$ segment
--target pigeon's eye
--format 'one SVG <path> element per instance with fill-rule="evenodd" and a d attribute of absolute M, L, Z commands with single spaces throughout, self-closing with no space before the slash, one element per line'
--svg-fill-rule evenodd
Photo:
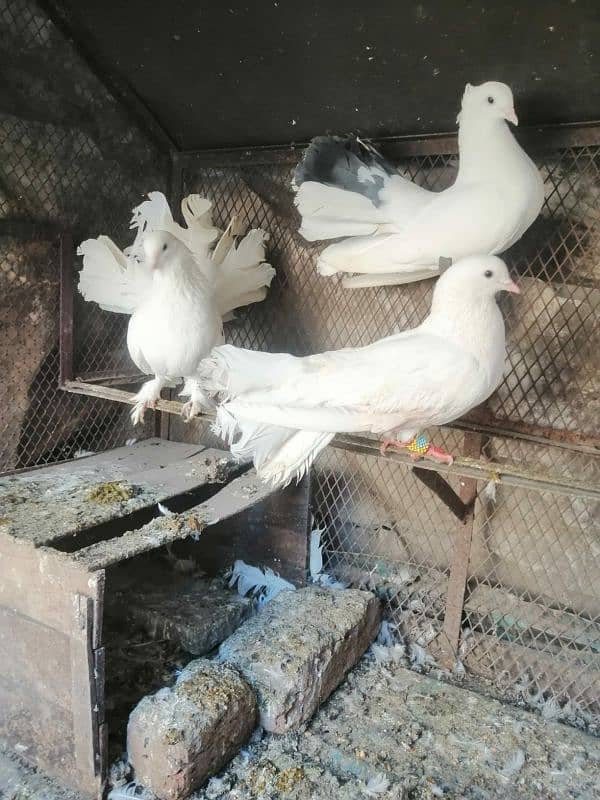
<path fill-rule="evenodd" d="M 487 102 L 490 104 L 494 104 L 495 101 L 493 97 L 492 96 L 488 96 L 487 98 Z"/>
<path fill-rule="evenodd" d="M 490 270 L 486 270 L 484 273 L 484 276 L 487 278 L 491 278 L 493 274 L 494 273 Z"/>
<path fill-rule="evenodd" d="M 165 242 L 162 247 L 162 250 L 163 252 L 167 250 L 167 245 Z"/>

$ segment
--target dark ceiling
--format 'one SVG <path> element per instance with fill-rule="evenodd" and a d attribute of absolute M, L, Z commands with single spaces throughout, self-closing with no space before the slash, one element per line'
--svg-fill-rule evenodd
<path fill-rule="evenodd" d="M 182 149 L 301 142 L 320 132 L 356 130 L 370 136 L 453 130 L 463 84 L 491 79 L 509 82 L 516 95 L 516 109 L 523 124 L 590 120 L 600 118 L 600 0 L 490 0 L 486 2 L 369 0 L 221 0 L 64 0 L 69 28 L 99 60 L 129 84 Z"/>

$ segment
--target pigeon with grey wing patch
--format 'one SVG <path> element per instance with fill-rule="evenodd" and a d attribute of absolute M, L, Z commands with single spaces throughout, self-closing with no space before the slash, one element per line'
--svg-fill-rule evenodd
<path fill-rule="evenodd" d="M 371 146 L 354 137 L 319 137 L 312 142 L 296 170 L 294 179 L 295 201 L 302 218 L 300 233 L 309 241 L 344 238 L 323 250 L 318 261 L 319 274 L 358 273 L 343 282 L 349 288 L 406 283 L 436 276 L 440 257 L 456 260 L 470 255 L 502 253 L 518 240 L 538 216 L 544 201 L 543 180 L 536 166 L 516 141 L 507 123 L 517 124 L 510 87 L 498 82 L 488 82 L 478 86 L 466 85 L 459 117 L 459 170 L 454 184 L 440 192 L 429 191 L 405 178 Z"/>

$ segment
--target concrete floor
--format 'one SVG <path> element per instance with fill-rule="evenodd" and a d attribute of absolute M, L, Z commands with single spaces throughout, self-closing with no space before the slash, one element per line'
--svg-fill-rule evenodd
<path fill-rule="evenodd" d="M 600 798 L 600 740 L 570 727 L 547 721 L 536 715 L 413 672 L 393 663 L 379 664 L 368 654 L 304 730 L 284 737 L 264 736 L 257 732 L 249 746 L 223 772 L 193 796 L 195 800 L 356 800 L 368 797 L 401 800 L 441 797 L 448 798 L 547 800 Z M 82 800 L 75 794 L 62 790 L 39 774 L 25 769 L 5 753 L 0 759 L 0 797 L 7 800 Z M 138 798 L 149 797 L 139 789 Z"/>

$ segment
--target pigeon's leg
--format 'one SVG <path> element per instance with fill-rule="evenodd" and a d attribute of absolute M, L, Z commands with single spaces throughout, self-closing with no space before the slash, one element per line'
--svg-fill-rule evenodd
<path fill-rule="evenodd" d="M 398 441 L 397 439 L 385 438 L 382 442 L 380 449 L 381 454 L 384 455 L 389 448 L 400 450 L 408 449 L 410 454 L 411 460 L 415 461 L 422 457 L 450 465 L 453 463 L 453 456 L 441 448 L 432 445 L 429 441 L 423 434 L 420 434 L 407 441 Z"/>
<path fill-rule="evenodd" d="M 203 390 L 199 381 L 193 378 L 186 378 L 184 386 L 180 396 L 185 395 L 190 397 L 190 400 L 184 404 L 181 411 L 181 415 L 187 423 L 194 417 L 209 410 L 214 409 L 214 404 Z"/>
<path fill-rule="evenodd" d="M 131 415 L 132 423 L 135 425 L 143 423 L 146 410 L 155 408 L 162 389 L 166 383 L 166 379 L 157 375 L 153 380 L 146 382 L 134 398 L 135 403 Z"/>

